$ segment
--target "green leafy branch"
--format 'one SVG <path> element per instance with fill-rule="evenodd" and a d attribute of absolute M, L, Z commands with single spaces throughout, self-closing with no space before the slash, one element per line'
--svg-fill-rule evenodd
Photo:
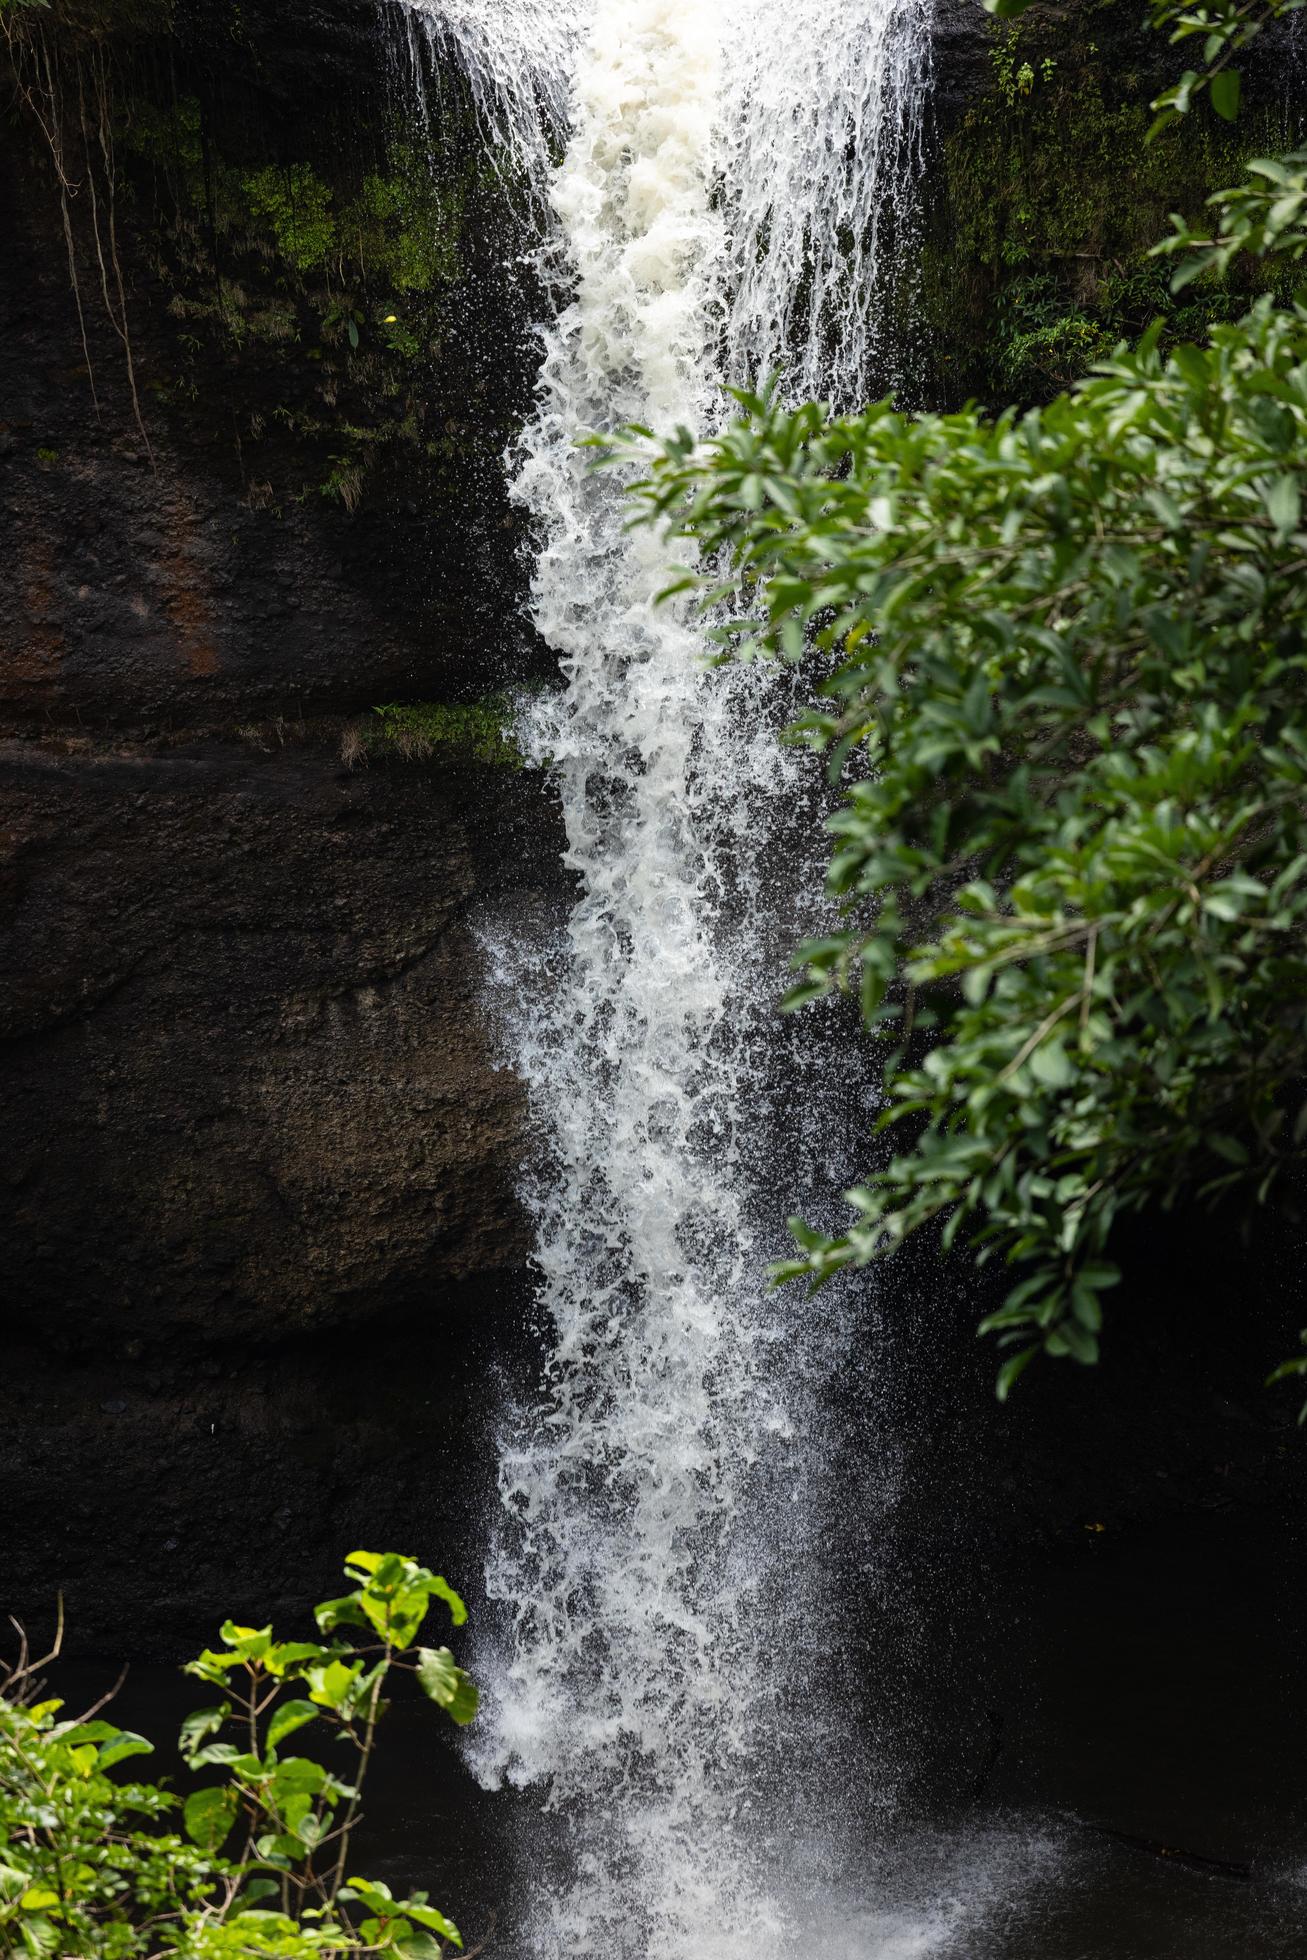
<path fill-rule="evenodd" d="M 1255 159 L 1248 164 L 1248 176 L 1243 184 L 1217 193 L 1207 201 L 1219 220 L 1214 229 L 1203 232 L 1178 215 L 1172 217 L 1173 234 L 1156 247 L 1156 256 L 1187 255 L 1172 273 L 1172 289 L 1179 290 L 1201 276 L 1223 279 L 1235 260 L 1244 255 L 1274 260 L 1286 268 L 1299 263 L 1307 251 L 1307 151 L 1299 150 L 1277 158 Z"/>
<path fill-rule="evenodd" d="M 477 1689 L 447 1648 L 417 1644 L 431 1601 L 443 1602 L 457 1627 L 467 1618 L 463 1603 L 444 1579 L 400 1555 L 354 1552 L 345 1563 L 354 1590 L 314 1609 L 321 1639 L 280 1641 L 271 1631 L 224 1623 L 218 1646 L 203 1651 L 185 1671 L 221 1691 L 223 1700 L 194 1712 L 182 1725 L 179 1747 L 190 1770 L 221 1772 L 181 1801 L 158 1784 L 121 1784 L 108 1773 L 153 1745 L 92 1712 L 68 1721 L 59 1700 L 42 1698 L 35 1680 L 59 1649 L 33 1664 L 25 1647 L 0 1680 L 0 1946 L 42 1960 L 67 1951 L 122 1960 L 168 1951 L 194 1960 L 253 1955 L 288 1960 L 324 1955 L 389 1954 L 400 1960 L 438 1960 L 445 1943 L 462 1946 L 458 1928 L 420 1892 L 397 1900 L 385 1885 L 349 1873 L 350 1847 L 391 1672 L 402 1669 L 461 1726 L 477 1713 Z M 311 1727 L 354 1752 L 345 1774 L 285 1745 Z M 162 1826 L 180 1808 L 183 1836 Z"/>
<path fill-rule="evenodd" d="M 1204 346 L 1159 352 L 1161 324 L 1043 411 L 907 417 L 886 403 L 838 421 L 817 404 L 786 412 L 773 391 L 739 396 L 742 418 L 711 444 L 633 432 L 619 448 L 645 462 L 635 521 L 670 526 L 718 570 L 687 577 L 708 609 L 736 608 L 715 630 L 726 655 L 812 663 L 820 697 L 793 737 L 823 753 L 845 799 L 833 819 L 829 890 L 842 915 L 830 936 L 798 950 L 794 1007 L 834 989 L 857 992 L 867 1024 L 887 1043 L 885 1131 L 910 1131 L 911 1141 L 850 1194 L 855 1222 L 835 1238 L 795 1221 L 796 1253 L 777 1274 L 814 1283 L 882 1259 L 927 1226 L 1015 1269 L 1003 1304 L 981 1324 L 1006 1347 L 1001 1394 L 1038 1353 L 1096 1359 L 1104 1296 L 1120 1276 L 1106 1249 L 1120 1214 L 1191 1197 L 1268 1200 L 1307 1149 L 1307 940 L 1307 538 L 1301 509 L 1307 453 L 1307 310 L 1262 299 Z M 1221 206 L 1247 223 L 1248 249 L 1297 253 L 1296 202 L 1271 216 L 1286 187 L 1264 172 Z"/>

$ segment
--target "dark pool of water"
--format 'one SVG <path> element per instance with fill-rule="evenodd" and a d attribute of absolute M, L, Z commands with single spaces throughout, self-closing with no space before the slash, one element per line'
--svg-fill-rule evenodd
<path fill-rule="evenodd" d="M 1034 1876 L 1022 1906 L 976 1953 L 998 1960 L 1248 1960 L 1255 1956 L 1307 1955 L 1307 1680 L 1303 1666 L 1307 1628 L 1307 1547 L 1301 1521 L 1286 1513 L 1231 1510 L 1191 1516 L 1142 1534 L 1086 1533 L 1085 1544 L 1034 1576 L 1012 1625 L 1001 1750 L 984 1798 L 1045 1817 L 1059 1847 L 1046 1874 Z"/>
<path fill-rule="evenodd" d="M 843 1960 L 897 1960 L 918 1954 L 970 1960 L 1307 1960 L 1307 1696 L 1302 1529 L 1291 1517 L 1231 1512 L 1203 1515 L 1133 1538 L 1105 1532 L 1033 1570 L 1003 1627 L 1007 1658 L 994 1690 L 1002 1714 L 997 1750 L 983 1791 L 966 1811 L 905 1827 L 896 1850 L 868 1847 L 811 1950 Z M 425 1884 L 474 1939 L 498 1921 L 497 1949 L 515 1956 L 513 1898 L 531 1878 L 509 1864 L 507 1820 L 524 1799 L 480 1792 L 460 1761 L 445 1718 L 425 1701 L 401 1695 L 383 1736 L 358 1848 L 360 1866 L 398 1885 Z M 205 1694 L 171 1669 L 134 1669 L 118 1701 L 118 1719 L 162 1739 Z M 63 1669 L 56 1684 L 73 1701 L 99 1693 L 115 1670 L 83 1662 Z M 180 1769 L 164 1751 L 159 1768 Z"/>

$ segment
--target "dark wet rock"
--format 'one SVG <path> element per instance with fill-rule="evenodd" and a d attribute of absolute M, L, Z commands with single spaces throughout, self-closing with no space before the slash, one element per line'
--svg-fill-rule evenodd
<path fill-rule="evenodd" d="M 932 95 L 935 112 L 942 122 L 952 119 L 992 83 L 989 55 L 994 42 L 993 21 L 980 0 L 935 0 L 932 21 Z"/>
<path fill-rule="evenodd" d="M 514 1185 L 530 1146 L 522 1091 L 500 1058 L 483 1006 L 481 923 L 553 911 L 564 899 L 555 809 L 535 776 L 397 762 L 350 770 L 340 760 L 345 720 L 387 700 L 477 700 L 531 662 L 498 458 L 506 401 L 530 389 L 487 241 L 462 248 L 496 330 L 480 340 L 464 325 L 421 385 L 460 404 L 438 424 L 449 459 L 425 468 L 425 435 L 385 449 L 355 509 L 320 489 L 335 441 L 295 434 L 319 377 L 297 340 L 248 348 L 182 319 L 139 182 L 123 230 L 136 367 L 152 455 L 134 425 L 120 348 L 89 291 L 86 326 L 102 416 L 94 414 L 47 165 L 26 124 L 0 129 L 0 698 L 0 1368 L 9 1390 L 0 1438 L 6 1608 L 36 1620 L 64 1589 L 74 1641 L 144 1652 L 186 1641 L 239 1600 L 253 1613 L 328 1590 L 352 1542 L 392 1542 L 455 1563 L 485 1460 L 486 1374 L 517 1337 L 529 1240 Z M 178 0 L 176 78 L 235 167 L 304 156 L 353 168 L 349 127 L 376 153 L 389 59 L 370 0 L 287 6 L 247 0 L 235 41 L 226 7 Z M 151 75 L 151 50 L 133 45 L 123 57 L 124 87 Z M 341 419 L 392 406 L 342 397 Z"/>
<path fill-rule="evenodd" d="M 482 963 L 471 928 L 480 901 L 473 829 L 478 819 L 524 847 L 518 875 L 547 882 L 554 873 L 538 821 L 523 821 L 535 789 L 511 776 L 469 798 L 468 785 L 402 766 L 347 773 L 322 737 L 265 750 L 207 743 L 155 752 L 13 743 L 0 753 L 0 819 L 6 839 L 0 1018 L 11 1124 L 3 1204 L 8 1242 L 20 1251 L 9 1278 L 50 1339 L 76 1348 L 117 1332 L 263 1340 L 428 1299 L 436 1286 L 521 1264 L 525 1238 L 510 1194 L 522 1146 L 520 1093 L 495 1059 L 479 1000 Z"/>
<path fill-rule="evenodd" d="M 346 1542 L 393 1542 L 456 1561 L 486 1461 L 487 1378 L 517 1336 L 528 1238 L 513 1184 L 528 1145 L 521 1089 L 498 1059 L 481 1002 L 483 960 L 476 941 L 493 864 L 496 916 L 556 902 L 557 843 L 530 777 L 445 776 L 397 764 L 348 774 L 321 730 L 281 748 L 204 741 L 171 750 L 11 742 L 0 755 L 0 833 L 6 841 L 0 939 L 0 1064 L 5 1076 L 0 1222 L 6 1269 L 0 1359 L 11 1392 L 0 1437 L 0 1479 L 6 1491 L 6 1606 L 35 1617 L 65 1589 L 78 1643 L 167 1652 L 237 1600 L 254 1612 L 327 1586 Z"/>

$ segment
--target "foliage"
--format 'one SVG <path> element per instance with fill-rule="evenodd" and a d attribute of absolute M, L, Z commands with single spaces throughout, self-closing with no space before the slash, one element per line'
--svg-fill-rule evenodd
<path fill-rule="evenodd" d="M 1111 352 L 1117 337 L 1087 309 L 1068 304 L 1056 279 L 1037 274 L 1014 280 L 1004 294 L 997 323 L 995 365 L 1000 380 L 1016 399 L 1041 400 L 1082 376 L 1097 359 Z"/>
<path fill-rule="evenodd" d="M 441 352 L 450 289 L 463 274 L 462 235 L 477 176 L 471 168 L 452 164 L 438 173 L 410 142 L 393 133 L 386 145 L 386 170 L 365 172 L 357 184 L 328 180 L 305 161 L 244 171 L 224 159 L 212 135 L 202 143 L 198 102 L 184 96 L 166 111 L 137 104 L 128 134 L 134 151 L 156 182 L 170 187 L 176 210 L 157 217 L 155 270 L 171 291 L 170 313 L 191 330 L 192 399 L 203 390 L 198 374 L 216 355 L 231 365 L 231 386 L 261 403 L 242 422 L 242 442 L 269 448 L 287 433 L 296 439 L 299 488 L 269 482 L 268 500 L 277 504 L 318 495 L 357 509 L 371 468 L 383 450 L 404 453 L 407 476 L 468 446 L 453 439 L 460 425 L 448 417 L 440 434 L 428 413 L 431 393 L 428 363 Z M 267 354 L 284 401 L 273 418 L 266 411 L 267 386 L 249 355 Z M 320 450 L 308 467 L 297 445 L 306 438 Z M 276 466 L 261 456 L 258 467 L 272 478 Z"/>
<path fill-rule="evenodd" d="M 745 597 L 749 615 L 718 630 L 737 654 L 825 655 L 824 702 L 795 732 L 848 777 L 828 883 L 844 914 L 828 938 L 801 948 L 795 1005 L 834 988 L 857 989 L 867 1025 L 891 1041 L 882 1127 L 912 1138 L 851 1196 L 856 1220 L 835 1240 L 795 1222 L 798 1251 L 778 1272 L 815 1281 L 884 1257 L 928 1224 L 1015 1268 L 1015 1285 L 983 1325 L 1007 1347 L 1001 1393 L 1037 1353 L 1096 1359 L 1114 1219 L 1146 1205 L 1236 1193 L 1260 1201 L 1285 1183 L 1307 1147 L 1307 941 L 1307 527 L 1307 304 L 1258 299 L 1240 321 L 1163 355 L 1158 326 L 1042 412 L 906 417 L 884 402 L 847 421 L 742 395 L 743 420 L 702 450 L 684 433 L 658 448 L 638 496 L 645 521 L 668 521 L 727 572 L 706 601 Z M 1233 240 L 1295 258 L 1304 245 L 1302 158 L 1263 168 L 1213 206 L 1228 227 L 1200 244 L 1182 227 L 1173 241 L 1217 267 Z"/>
<path fill-rule="evenodd" d="M 479 702 L 460 704 L 429 702 L 385 704 L 372 709 L 373 720 L 358 729 L 360 748 L 394 752 L 408 759 L 422 759 L 439 753 L 462 754 L 483 765 L 521 770 L 524 760 L 510 733 L 511 705 L 504 697 L 493 697 Z"/>
<path fill-rule="evenodd" d="M 1307 151 L 1297 150 L 1277 159 L 1253 160 L 1247 182 L 1212 198 L 1208 207 L 1220 216 L 1218 224 L 1201 229 L 1178 217 L 1173 220 L 1173 234 L 1158 249 L 1164 255 L 1186 254 L 1172 281 L 1177 290 L 1206 275 L 1226 276 L 1234 260 L 1242 255 L 1275 259 L 1285 266 L 1296 266 L 1307 252 Z"/>
<path fill-rule="evenodd" d="M 419 1892 L 397 1901 L 385 1885 L 349 1875 L 350 1845 L 390 1673 L 403 1668 L 460 1725 L 476 1713 L 477 1691 L 448 1650 L 416 1645 L 431 1601 L 443 1601 L 457 1626 L 467 1618 L 463 1604 L 444 1579 L 399 1555 L 354 1552 L 345 1564 L 354 1589 L 315 1608 L 319 1639 L 282 1641 L 265 1629 L 223 1624 L 219 1643 L 185 1669 L 222 1696 L 184 1721 L 179 1746 L 192 1771 L 218 1773 L 182 1799 L 160 1784 L 120 1780 L 112 1772 L 153 1745 L 101 1716 L 102 1703 L 79 1719 L 66 1717 L 61 1700 L 45 1697 L 36 1676 L 58 1652 L 32 1663 L 25 1648 L 0 1685 L 0 1949 L 38 1960 L 70 1952 L 86 1960 L 127 1960 L 166 1952 L 194 1960 L 240 1955 L 292 1960 L 332 1954 L 385 1953 L 403 1960 L 437 1960 L 445 1942 L 462 1945 L 456 1927 Z M 332 1744 L 332 1766 L 284 1745 L 310 1729 Z"/>
<path fill-rule="evenodd" d="M 1204 93 L 1217 114 L 1228 123 L 1236 120 L 1241 104 L 1241 71 L 1232 65 L 1235 57 L 1251 46 L 1266 27 L 1301 9 L 1307 0 L 1149 0 L 1148 15 L 1152 27 L 1167 32 L 1173 45 L 1202 38 L 1202 69 L 1188 70 L 1152 103 L 1156 116 L 1148 135 L 1150 141 L 1188 114 Z M 1034 0 L 985 0 L 987 11 L 1005 22 L 1026 13 Z"/>
<path fill-rule="evenodd" d="M 382 323 L 387 307 L 363 303 L 368 289 L 388 296 L 437 293 L 461 277 L 460 233 L 472 184 L 469 173 L 452 168 L 436 178 L 428 160 L 410 143 L 396 136 L 387 145 L 386 172 L 365 172 L 355 195 L 332 186 L 306 161 L 239 170 L 203 141 L 198 100 L 184 95 L 165 108 L 145 100 L 135 104 L 124 136 L 129 149 L 169 183 L 177 206 L 172 241 L 178 274 L 190 266 L 212 283 L 211 246 L 221 245 L 223 260 L 271 262 L 290 288 L 312 289 L 324 319 L 334 308 Z M 228 308 L 227 326 L 240 338 L 243 307 Z"/>
<path fill-rule="evenodd" d="M 1226 281 L 1207 280 L 1190 292 L 1188 303 L 1180 296 L 1188 277 L 1172 290 L 1155 256 L 1120 272 L 1107 267 L 1095 274 L 1091 296 L 1076 304 L 1055 276 L 1034 272 L 1013 279 L 1001 294 L 994 322 L 992 369 L 999 384 L 1016 402 L 1044 402 L 1082 377 L 1124 339 L 1138 339 L 1157 318 L 1164 322 L 1159 346 L 1165 351 L 1185 340 L 1205 339 L 1217 323 L 1237 320 L 1247 308 L 1250 292 L 1232 291 Z"/>
<path fill-rule="evenodd" d="M 366 173 L 359 197 L 345 208 L 341 221 L 342 238 L 357 237 L 359 259 L 381 264 L 393 288 L 399 292 L 432 290 L 456 281 L 461 271 L 458 237 L 467 187 L 454 180 L 438 185 L 425 161 L 410 146 L 395 144 L 391 149 L 389 174 Z"/>
<path fill-rule="evenodd" d="M 1020 29 L 1011 27 L 992 44 L 990 55 L 997 90 L 1009 108 L 1015 107 L 1019 98 L 1030 96 L 1040 80 L 1046 85 L 1052 82 L 1058 65 L 1051 55 L 1044 55 L 1037 68 L 1029 59 L 1018 60 Z"/>
<path fill-rule="evenodd" d="M 241 186 L 254 219 L 269 229 L 279 254 L 300 274 L 322 264 L 335 249 L 337 236 L 330 190 L 307 164 L 297 164 L 282 168 L 270 166 L 242 175 Z"/>
<path fill-rule="evenodd" d="M 1250 156 L 1279 150 L 1295 140 L 1281 97 L 1263 98 L 1233 126 L 1207 115 L 1191 115 L 1147 148 L 1148 94 L 1128 22 L 1090 8 L 1047 12 L 994 30 L 995 88 L 971 101 L 942 139 L 939 170 L 926 204 L 921 292 L 931 402 L 957 406 L 973 395 L 997 405 L 1043 401 L 1081 376 L 1122 338 L 1137 338 L 1156 316 L 1167 318 L 1167 339 L 1204 338 L 1216 322 L 1237 318 L 1269 280 L 1265 266 L 1245 256 L 1232 262 L 1225 280 L 1174 296 L 1149 252 L 1174 210 L 1196 218 L 1208 193 L 1242 176 Z M 1011 81 L 1024 66 L 1036 78 L 1028 95 Z M 1129 159 L 1129 197 L 1121 196 L 1123 159 Z"/>

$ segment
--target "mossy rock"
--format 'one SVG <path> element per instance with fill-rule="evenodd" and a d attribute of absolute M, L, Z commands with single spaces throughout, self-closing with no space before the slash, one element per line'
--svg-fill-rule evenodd
<path fill-rule="evenodd" d="M 512 709 L 507 697 L 495 696 L 478 702 L 459 704 L 436 702 L 394 703 L 376 706 L 366 720 L 350 725 L 342 744 L 343 758 L 353 765 L 371 758 L 391 756 L 411 761 L 471 762 L 487 767 L 520 770 L 526 763 L 511 733 Z"/>
<path fill-rule="evenodd" d="M 1124 338 L 1134 338 L 1161 314 L 1172 338 L 1202 336 L 1214 322 L 1242 311 L 1259 275 L 1245 267 L 1225 288 L 1190 289 L 1179 306 L 1170 295 L 1167 269 L 1149 255 L 1176 210 L 1195 217 L 1212 191 L 1238 179 L 1249 157 L 1285 149 L 1295 140 L 1284 102 L 1254 96 L 1237 124 L 1222 123 L 1206 105 L 1149 144 L 1150 97 L 1158 76 L 1142 72 L 1108 8 L 1084 7 L 1071 12 L 1035 14 L 1016 25 L 990 24 L 989 85 L 942 135 L 925 224 L 920 305 L 933 368 L 926 383 L 934 400 L 952 404 L 975 394 L 991 402 L 1047 400 Z"/>

